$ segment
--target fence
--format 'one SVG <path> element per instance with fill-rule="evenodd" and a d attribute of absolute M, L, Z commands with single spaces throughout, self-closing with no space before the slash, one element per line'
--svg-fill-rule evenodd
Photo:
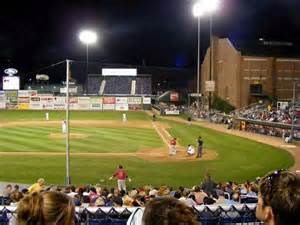
<path fill-rule="evenodd" d="M 257 225 L 262 224 L 256 219 L 255 214 L 256 204 L 237 204 L 235 205 L 204 205 L 193 207 L 193 211 L 202 225 L 218 225 L 241 224 L 253 224 Z M 123 208 L 103 207 L 99 208 L 95 207 L 76 207 L 76 224 L 99 225 L 124 225 L 128 223 L 131 224 L 141 224 L 141 220 L 143 212 L 143 208 L 132 207 L 130 208 Z M 0 206 L 0 225 L 12 225 L 16 224 L 16 207 L 10 206 Z"/>

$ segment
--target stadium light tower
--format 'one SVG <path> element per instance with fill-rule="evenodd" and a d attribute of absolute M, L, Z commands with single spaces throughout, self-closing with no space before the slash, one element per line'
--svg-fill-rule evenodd
<path fill-rule="evenodd" d="M 193 14 L 196 18 L 197 17 L 198 22 L 197 29 L 198 39 L 197 37 L 198 42 L 197 53 L 197 96 L 197 116 L 199 116 L 199 104 L 200 86 L 200 27 L 201 29 L 200 24 L 201 20 L 200 19 L 203 14 L 203 7 L 202 2 L 199 1 L 194 5 L 193 10 Z"/>
<path fill-rule="evenodd" d="M 89 65 L 88 66 L 89 60 L 89 45 L 95 44 L 97 42 L 98 36 L 97 38 L 97 33 L 93 31 L 89 30 L 84 30 L 79 33 L 79 38 L 82 43 L 86 45 L 86 69 L 87 77 L 86 94 L 88 92 L 87 89 L 88 85 L 88 81 Z"/>
<path fill-rule="evenodd" d="M 202 0 L 202 4 L 204 12 L 209 14 L 210 18 L 210 23 L 209 27 L 210 31 L 210 37 L 209 35 L 210 41 L 210 51 L 209 70 L 209 78 L 210 82 L 212 80 L 213 66 L 212 67 L 213 59 L 213 44 L 212 31 L 213 17 L 213 13 L 217 11 L 219 7 L 220 4 L 220 0 Z M 209 92 L 209 109 L 211 109 L 211 92 Z"/>

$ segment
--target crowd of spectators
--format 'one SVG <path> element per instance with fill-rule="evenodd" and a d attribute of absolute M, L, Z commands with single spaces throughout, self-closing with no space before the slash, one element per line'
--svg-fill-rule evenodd
<path fill-rule="evenodd" d="M 214 182 L 208 174 L 200 185 L 190 188 L 180 187 L 176 189 L 168 186 L 164 186 L 155 187 L 148 185 L 126 191 L 120 190 L 116 187 L 108 188 L 98 184 L 93 186 L 92 185 L 60 187 L 55 186 L 45 187 L 43 179 L 39 179 L 38 182 L 27 189 L 19 190 L 18 184 L 13 189 L 10 184 L 6 186 L 2 193 L 2 197 L 9 198 L 10 203 L 14 204 L 21 200 L 25 195 L 35 192 L 39 192 L 43 190 L 58 191 L 64 193 L 73 198 L 75 206 L 98 207 L 108 206 L 119 207 L 123 206 L 127 207 L 138 206 L 143 206 L 150 200 L 157 197 L 167 197 L 165 196 L 175 197 L 189 206 L 195 206 L 205 204 L 234 204 L 243 202 L 243 198 L 257 198 L 257 184 L 258 180 L 241 184 L 235 182 L 219 183 Z"/>
<path fill-rule="evenodd" d="M 226 124 L 228 127 L 228 129 L 240 129 L 249 132 L 261 134 L 270 136 L 281 137 L 285 140 L 286 138 L 291 136 L 291 132 L 290 129 L 282 128 L 275 126 L 270 125 L 272 123 L 288 124 L 292 124 L 292 119 L 293 115 L 292 108 L 288 106 L 282 109 L 278 109 L 269 105 L 261 104 L 257 104 L 249 107 L 233 111 L 229 114 L 225 114 L 215 110 L 210 110 L 200 109 L 199 111 L 193 106 L 189 108 L 189 115 L 191 115 L 195 118 L 205 119 L 213 123 L 220 124 Z M 298 139 L 300 138 L 300 132 L 296 129 L 294 129 L 293 138 Z M 253 120 L 251 123 L 247 122 L 246 126 L 242 126 L 243 119 L 248 120 Z M 297 125 L 298 121 L 297 114 L 296 112 L 295 115 L 294 124 Z M 268 122 L 268 125 L 263 125 L 258 122 Z M 257 121 L 258 123 L 253 122 Z"/>
<path fill-rule="evenodd" d="M 269 105 L 267 106 L 263 104 L 258 104 L 248 108 L 241 109 L 237 111 L 236 112 L 237 116 L 243 118 L 247 119 L 263 121 L 270 122 L 274 122 L 286 124 L 290 124 L 292 123 L 293 111 L 292 107 L 286 107 L 282 109 Z M 294 122 L 298 122 L 296 120 L 296 118 Z"/>
<path fill-rule="evenodd" d="M 19 201 L 17 208 L 17 220 L 18 224 L 26 225 L 33 224 L 43 224 L 42 221 L 46 224 L 52 224 L 58 221 L 63 225 L 74 224 L 75 212 L 74 206 L 99 207 L 105 206 L 122 207 L 145 207 L 144 214 L 142 219 L 144 223 L 148 225 L 162 224 L 199 224 L 195 215 L 192 210 L 192 207 L 200 205 L 233 205 L 238 203 L 242 203 L 243 196 L 246 198 L 255 199 L 257 204 L 256 211 L 256 217 L 266 224 L 271 224 L 278 225 L 283 224 L 298 225 L 300 221 L 298 213 L 300 209 L 300 177 L 295 173 L 285 170 L 278 170 L 268 174 L 262 178 L 258 178 L 253 182 L 246 182 L 242 184 L 238 184 L 234 182 L 220 183 L 215 183 L 208 173 L 200 186 L 195 186 L 191 189 L 182 187 L 176 189 L 166 186 L 161 186 L 156 188 L 149 186 L 145 186 L 138 188 L 134 188 L 127 192 L 116 188 L 103 188 L 99 185 L 93 186 L 84 186 L 76 187 L 72 186 L 61 188 L 51 186 L 47 188 L 43 179 L 39 179 L 37 183 L 33 184 L 30 188 L 19 191 L 17 185 L 13 190 L 11 185 L 7 185 L 2 194 L 14 201 Z M 13 196 L 18 192 L 25 197 L 17 200 Z M 130 219 L 134 219 L 134 212 Z"/>

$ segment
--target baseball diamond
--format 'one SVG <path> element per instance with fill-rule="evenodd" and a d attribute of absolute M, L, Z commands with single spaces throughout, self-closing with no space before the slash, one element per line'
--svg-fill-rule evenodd
<path fill-rule="evenodd" d="M 151 113 L 132 111 L 127 112 L 128 122 L 122 122 L 122 112 L 108 111 L 95 112 L 81 111 L 72 111 L 70 117 L 71 180 L 73 184 L 90 183 L 102 183 L 106 185 L 112 185 L 112 181 L 106 179 L 117 164 L 124 164 L 133 178 L 131 186 L 147 184 L 159 185 L 164 184 L 176 186 L 181 185 L 195 185 L 203 178 L 205 173 L 209 172 L 218 180 L 232 180 L 243 181 L 254 178 L 276 168 L 290 168 L 294 162 L 292 155 L 288 152 L 276 147 L 233 135 L 209 129 L 195 123 L 188 125 L 178 117 L 175 122 L 172 118 L 167 119 L 160 117 L 153 123 Z M 65 184 L 65 141 L 64 136 L 61 132 L 61 122 L 64 117 L 64 111 L 50 111 L 50 121 L 45 120 L 45 111 L 4 111 L 0 112 L 0 159 L 1 165 L 0 180 L 24 183 L 30 183 L 38 177 L 44 177 L 49 183 L 58 184 Z M 199 135 L 205 140 L 203 148 L 203 157 L 198 159 L 186 155 L 186 146 L 191 143 L 195 145 Z M 171 136 L 176 137 L 178 142 L 177 155 L 169 158 L 167 144 Z"/>

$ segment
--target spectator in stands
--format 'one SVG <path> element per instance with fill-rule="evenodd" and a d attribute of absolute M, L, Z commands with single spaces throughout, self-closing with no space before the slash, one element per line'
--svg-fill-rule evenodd
<path fill-rule="evenodd" d="M 60 225 L 74 225 L 75 211 L 72 199 L 66 195 L 60 192 L 47 192 L 39 193 L 35 192 L 27 196 L 21 200 L 18 206 L 17 211 L 17 225 L 49 225 L 53 224 Z"/>
<path fill-rule="evenodd" d="M 197 185 L 194 189 L 194 193 L 196 201 L 197 204 L 199 205 L 203 204 L 203 201 L 204 197 L 207 197 L 207 194 L 201 190 L 202 189 L 198 186 Z"/>
<path fill-rule="evenodd" d="M 210 174 L 208 172 L 205 176 L 205 178 L 202 184 L 202 188 L 204 192 L 205 192 L 209 195 L 213 194 L 215 192 L 216 184 L 211 178 Z"/>
<path fill-rule="evenodd" d="M 5 188 L 2 193 L 2 196 L 6 198 L 9 198 L 11 193 L 12 193 L 12 185 L 11 184 L 7 184 Z"/>
<path fill-rule="evenodd" d="M 20 201 L 23 197 L 23 193 L 19 191 L 19 185 L 15 185 L 14 188 L 14 189 L 11 194 L 10 197 L 10 199 L 13 200 L 11 201 L 15 203 Z"/>
<path fill-rule="evenodd" d="M 262 221 L 267 225 L 300 225 L 300 218 L 299 214 L 300 210 L 300 176 L 295 173 L 285 170 L 280 170 L 272 173 L 268 174 L 260 181 L 259 188 L 259 195 L 258 202 L 256 210 L 256 215 L 258 219 Z"/>
<path fill-rule="evenodd" d="M 125 190 L 126 192 L 126 180 L 127 178 L 130 183 L 131 181 L 131 179 L 129 178 L 127 173 L 126 170 L 124 170 L 122 165 L 119 165 L 118 169 L 115 172 L 109 179 L 110 180 L 112 180 L 114 176 L 115 177 L 117 178 L 118 189 L 121 191 L 121 190 Z"/>
<path fill-rule="evenodd" d="M 30 194 L 35 192 L 39 192 L 43 190 L 45 186 L 45 180 L 43 178 L 39 178 L 36 183 L 35 183 L 31 186 L 28 188 L 28 193 L 30 193 Z"/>
<path fill-rule="evenodd" d="M 192 209 L 185 205 L 185 204 L 174 198 L 166 197 L 162 198 L 158 198 L 150 201 L 146 206 L 143 216 L 143 225 L 178 225 L 182 224 L 187 225 L 199 225 L 195 215 L 192 210 Z"/>

